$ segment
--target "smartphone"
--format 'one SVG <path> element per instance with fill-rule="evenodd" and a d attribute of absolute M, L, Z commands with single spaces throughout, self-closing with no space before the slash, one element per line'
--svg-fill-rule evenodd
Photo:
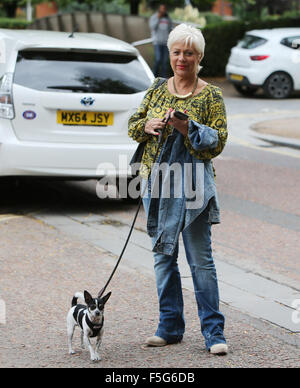
<path fill-rule="evenodd" d="M 188 119 L 188 115 L 184 113 L 179 111 L 175 111 L 174 114 L 175 117 L 181 120 L 186 120 Z"/>

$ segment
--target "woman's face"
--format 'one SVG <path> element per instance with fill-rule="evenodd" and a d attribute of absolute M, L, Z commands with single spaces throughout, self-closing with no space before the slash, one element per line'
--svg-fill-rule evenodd
<path fill-rule="evenodd" d="M 193 46 L 191 47 L 187 46 L 185 42 L 176 42 L 171 46 L 170 53 L 170 63 L 175 76 L 176 75 L 183 77 L 190 77 L 192 73 L 195 76 L 198 72 L 198 66 L 201 60 L 201 55 L 197 52 Z"/>

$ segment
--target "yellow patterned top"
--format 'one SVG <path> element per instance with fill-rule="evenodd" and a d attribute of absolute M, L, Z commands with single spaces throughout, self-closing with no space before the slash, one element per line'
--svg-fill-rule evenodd
<path fill-rule="evenodd" d="M 131 138 L 139 143 L 147 141 L 141 163 L 140 174 L 143 178 L 147 179 L 150 173 L 154 158 L 157 150 L 158 142 L 158 137 L 144 133 L 144 128 L 147 121 L 153 118 L 164 118 L 167 111 L 171 108 L 184 112 L 186 110 L 190 119 L 195 121 L 200 124 L 203 124 L 218 131 L 219 142 L 217 148 L 198 151 L 194 150 L 187 135 L 184 143 L 191 155 L 199 159 L 206 160 L 210 160 L 221 153 L 225 145 L 228 136 L 227 127 L 226 111 L 224 103 L 221 89 L 209 83 L 199 94 L 185 99 L 181 99 L 170 93 L 167 87 L 167 81 L 157 88 L 159 78 L 157 78 L 147 92 L 138 110 L 129 120 L 129 129 L 128 133 Z M 168 125 L 163 134 L 164 141 L 172 132 L 173 127 Z"/>

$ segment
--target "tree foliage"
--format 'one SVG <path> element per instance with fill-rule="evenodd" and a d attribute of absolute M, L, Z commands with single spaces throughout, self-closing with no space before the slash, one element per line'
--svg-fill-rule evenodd
<path fill-rule="evenodd" d="M 267 10 L 268 14 L 277 14 L 292 9 L 295 0 L 230 0 L 238 14 L 246 15 L 251 13 L 259 18 L 263 10 Z M 54 0 L 61 9 L 65 8 L 73 3 L 84 5 L 86 9 L 92 11 L 101 8 L 101 4 L 103 4 L 103 0 Z M 21 6 L 26 4 L 26 0 L 1 0 L 0 6 L 4 12 L 9 17 L 15 17 L 16 8 L 21 5 Z M 184 0 L 147 0 L 147 4 L 154 10 L 162 3 L 166 4 L 170 9 L 174 9 L 176 7 L 184 7 L 188 3 Z M 199 11 L 207 11 L 211 9 L 216 0 L 190 0 L 191 4 L 199 9 Z M 131 14 L 137 15 L 142 0 L 122 0 L 123 3 L 129 4 Z M 49 1 L 50 2 L 52 0 L 31 0 L 32 4 L 36 4 Z M 106 3 L 112 3 L 116 0 L 106 0 Z"/>
<path fill-rule="evenodd" d="M 15 17 L 16 10 L 18 5 L 18 0 L 2 0 L 1 6 L 2 10 L 6 16 L 10 18 Z"/>
<path fill-rule="evenodd" d="M 295 0 L 231 0 L 236 14 L 243 19 L 254 19 L 256 18 L 261 19 L 263 14 L 268 15 L 281 14 L 288 10 L 292 10 L 296 2 L 300 2 L 297 0 L 295 3 Z"/>
<path fill-rule="evenodd" d="M 200 12 L 201 11 L 206 11 L 211 10 L 212 7 L 216 0 L 194 0 L 186 2 L 185 0 L 165 0 L 160 1 L 156 0 L 149 0 L 148 3 L 149 6 L 154 9 L 158 7 L 162 3 L 167 5 L 169 8 L 173 9 L 177 7 L 182 7 L 182 8 L 190 2 L 192 6 L 198 8 Z"/>

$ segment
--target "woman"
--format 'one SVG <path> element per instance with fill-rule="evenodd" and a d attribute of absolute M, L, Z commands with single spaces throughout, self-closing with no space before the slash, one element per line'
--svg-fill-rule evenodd
<path fill-rule="evenodd" d="M 207 350 L 214 354 L 227 354 L 228 350 L 223 332 L 224 328 L 224 317 L 219 310 L 219 297 L 216 273 L 211 247 L 211 224 L 219 223 L 219 210 L 213 169 L 211 159 L 220 154 L 225 146 L 227 135 L 226 113 L 220 89 L 200 79 L 198 75 L 204 54 L 205 43 L 202 33 L 196 28 L 181 23 L 169 34 L 168 45 L 170 61 L 174 76 L 162 83 L 157 78 L 147 92 L 139 110 L 129 119 L 129 136 L 138 142 L 146 142 L 139 175 L 143 178 L 142 187 L 146 192 L 143 202 L 147 217 L 148 232 L 152 239 L 155 262 L 155 270 L 160 312 L 158 328 L 154 336 L 147 339 L 147 346 L 161 346 L 182 341 L 185 327 L 181 281 L 177 263 L 179 234 L 182 234 L 187 260 L 191 269 L 202 333 L 204 337 Z M 158 139 L 159 131 L 164 129 L 162 135 L 164 142 L 163 149 L 158 152 L 160 164 L 167 163 L 168 167 L 175 164 L 184 170 L 186 166 L 192 166 L 192 174 L 183 173 L 183 181 L 176 180 L 167 172 L 174 187 L 167 198 L 163 197 L 164 188 L 160 188 L 158 198 L 151 193 L 153 182 L 158 180 L 157 166 L 151 171 L 159 143 Z M 189 206 L 193 200 L 186 195 L 184 188 L 190 183 L 203 194 L 197 206 Z M 189 118 L 185 120 L 177 119 L 173 113 L 177 110 L 187 113 Z M 181 196 L 177 198 L 174 194 L 178 187 L 180 181 Z M 166 118 L 170 118 L 167 126 L 164 130 Z"/>

